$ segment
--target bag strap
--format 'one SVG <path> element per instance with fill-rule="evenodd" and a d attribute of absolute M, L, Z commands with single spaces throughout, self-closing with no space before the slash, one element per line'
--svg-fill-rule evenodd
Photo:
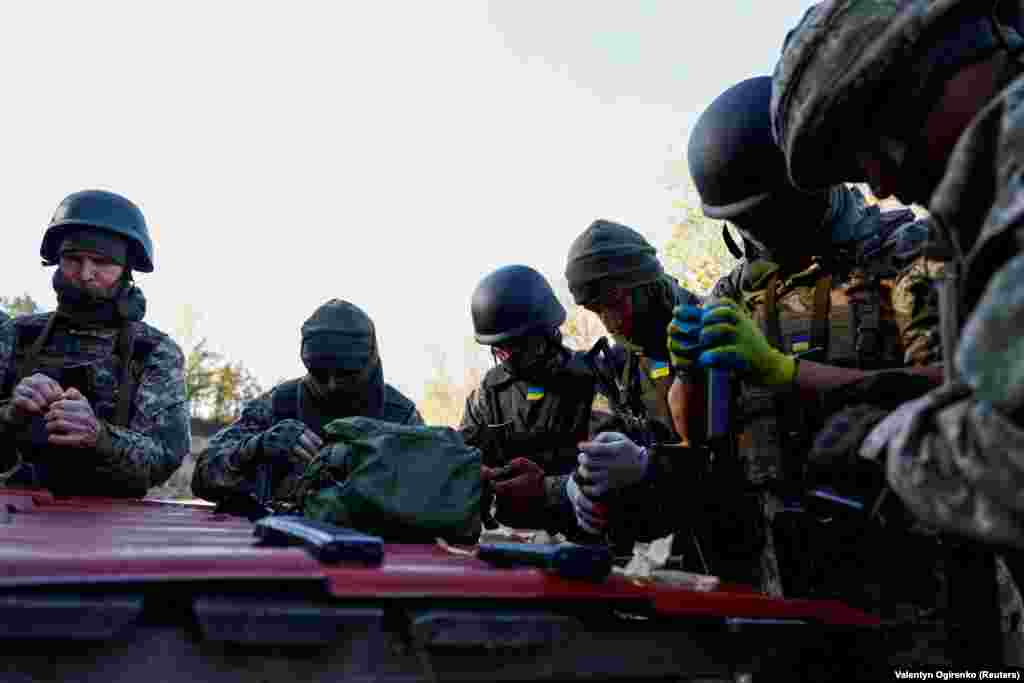
<path fill-rule="evenodd" d="M 35 339 L 27 351 L 25 356 L 18 365 L 13 385 L 15 386 L 31 372 L 36 365 L 39 356 L 46 342 L 52 334 L 54 329 L 57 317 L 57 313 L 50 313 L 42 331 Z"/>
<path fill-rule="evenodd" d="M 115 416 L 115 425 L 127 428 L 131 415 L 131 409 L 138 383 L 132 369 L 132 361 L 137 334 L 137 329 L 134 323 L 126 321 L 119 332 L 117 346 L 122 365 L 118 401 Z"/>

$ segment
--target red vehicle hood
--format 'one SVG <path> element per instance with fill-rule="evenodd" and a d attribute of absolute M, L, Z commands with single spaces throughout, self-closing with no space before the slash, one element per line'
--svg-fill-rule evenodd
<path fill-rule="evenodd" d="M 81 497 L 56 499 L 46 491 L 0 489 L 0 587 L 143 582 L 188 582 L 246 580 L 305 583 L 318 581 L 333 598 L 436 598 L 467 600 L 578 601 L 643 603 L 664 616 L 693 616 L 801 619 L 837 626 L 876 626 L 878 619 L 834 601 L 772 599 L 743 586 L 725 586 L 713 591 L 696 591 L 679 587 L 639 584 L 615 574 L 602 584 L 565 579 L 531 568 L 496 568 L 474 558 L 454 555 L 437 546 L 387 544 L 381 566 L 323 565 L 300 548 L 270 548 L 257 545 L 251 522 L 242 518 L 215 513 L 210 505 Z"/>

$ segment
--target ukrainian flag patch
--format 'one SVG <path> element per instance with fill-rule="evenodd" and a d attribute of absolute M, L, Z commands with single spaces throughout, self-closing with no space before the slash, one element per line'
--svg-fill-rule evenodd
<path fill-rule="evenodd" d="M 807 333 L 802 335 L 794 335 L 791 339 L 791 352 L 796 353 L 807 351 L 810 347 L 810 337 Z"/>
<path fill-rule="evenodd" d="M 535 401 L 540 400 L 544 397 L 545 393 L 544 388 L 540 387 L 528 387 L 526 397 L 528 401 Z"/>
<path fill-rule="evenodd" d="M 650 364 L 649 374 L 652 379 L 659 379 L 668 376 L 670 372 L 669 362 L 663 361 L 652 360 Z"/>

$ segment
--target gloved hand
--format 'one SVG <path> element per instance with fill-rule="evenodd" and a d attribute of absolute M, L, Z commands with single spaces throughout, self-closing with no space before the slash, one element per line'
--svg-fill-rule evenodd
<path fill-rule="evenodd" d="M 698 366 L 738 371 L 746 379 L 755 383 L 768 386 L 782 386 L 793 382 L 796 370 L 796 362 L 794 358 L 772 347 L 758 326 L 744 309 L 728 299 L 723 299 L 704 310 L 700 342 L 711 347 L 700 355 L 697 361 Z"/>
<path fill-rule="evenodd" d="M 536 518 L 543 509 L 545 498 L 544 478 L 545 472 L 541 466 L 531 460 L 524 458 L 515 458 L 506 466 L 493 471 L 498 475 L 492 481 L 497 505 L 496 518 L 515 525 L 515 519 L 524 520 L 530 518 Z"/>
<path fill-rule="evenodd" d="M 699 346 L 701 327 L 701 321 L 704 311 L 701 307 L 690 305 L 680 305 L 673 310 L 673 318 L 668 327 L 668 349 L 673 367 L 686 370 L 692 366 L 703 347 Z"/>
<path fill-rule="evenodd" d="M 606 507 L 602 504 L 592 501 L 584 495 L 574 478 L 571 476 L 566 479 L 566 494 L 573 506 L 576 519 L 579 526 L 585 531 L 596 536 L 601 535 L 608 524 Z"/>
<path fill-rule="evenodd" d="M 299 420 L 293 419 L 287 419 L 279 422 L 263 433 L 261 437 L 260 459 L 266 461 L 283 458 L 295 465 L 299 469 L 303 469 L 316 458 L 323 443 L 320 437 Z"/>
<path fill-rule="evenodd" d="M 649 459 L 647 449 L 638 445 L 623 434 L 616 432 L 603 432 L 590 441 L 579 443 L 578 472 L 584 483 L 582 490 L 585 495 L 594 498 L 600 497 L 609 491 L 623 488 L 641 480 L 646 472 Z"/>
<path fill-rule="evenodd" d="M 873 461 L 860 457 L 859 451 L 865 438 L 888 412 L 866 403 L 849 407 L 831 416 L 823 428 L 817 435 L 807 461 L 807 480 L 810 485 L 827 485 L 846 495 L 856 495 L 866 499 L 876 495 L 884 483 L 884 467 Z"/>

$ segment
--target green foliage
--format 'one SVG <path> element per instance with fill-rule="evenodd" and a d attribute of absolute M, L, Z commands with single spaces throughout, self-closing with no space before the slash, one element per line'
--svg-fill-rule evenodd
<path fill-rule="evenodd" d="M 13 317 L 21 315 L 29 315 L 42 312 L 42 308 L 35 302 L 29 294 L 26 293 L 20 296 L 10 297 L 0 296 L 0 310 Z"/>
<path fill-rule="evenodd" d="M 706 218 L 699 207 L 686 199 L 677 199 L 673 204 L 679 213 L 673 228 L 673 234 L 662 249 L 663 264 L 668 271 L 678 278 L 681 284 L 689 290 L 701 295 L 708 294 L 718 279 L 727 274 L 735 267 L 738 261 L 729 251 L 722 236 L 724 222 Z M 741 245 L 741 238 L 733 231 L 733 239 Z"/>
<path fill-rule="evenodd" d="M 585 351 L 590 349 L 601 336 L 607 335 L 607 331 L 597 315 L 578 305 L 569 306 L 566 322 L 560 328 L 565 344 L 572 349 Z"/>
<path fill-rule="evenodd" d="M 485 370 L 472 362 L 467 343 L 467 368 L 461 381 L 455 381 L 449 372 L 445 354 L 438 346 L 431 347 L 434 357 L 434 365 L 432 377 L 425 382 L 424 399 L 417 405 L 427 425 L 443 425 L 457 428 L 461 421 L 466 399 L 482 380 Z"/>
<path fill-rule="evenodd" d="M 263 390 L 251 372 L 240 362 L 228 362 L 222 355 L 212 351 L 207 346 L 207 341 L 204 337 L 190 349 L 186 355 L 185 374 L 186 397 L 190 404 L 193 417 L 205 415 L 218 422 L 228 423 L 238 417 L 245 402 L 258 396 Z"/>
<path fill-rule="evenodd" d="M 186 398 L 192 406 L 193 415 L 197 414 L 200 405 L 211 397 L 215 390 L 215 378 L 217 370 L 217 364 L 221 360 L 221 356 L 207 348 L 207 341 L 204 337 L 188 350 L 186 357 L 185 370 L 185 384 Z"/>
<path fill-rule="evenodd" d="M 213 371 L 212 409 L 212 419 L 218 422 L 227 423 L 237 419 L 245 402 L 259 396 L 262 390 L 258 382 L 249 370 L 240 362 L 233 363 L 228 362 Z"/>

